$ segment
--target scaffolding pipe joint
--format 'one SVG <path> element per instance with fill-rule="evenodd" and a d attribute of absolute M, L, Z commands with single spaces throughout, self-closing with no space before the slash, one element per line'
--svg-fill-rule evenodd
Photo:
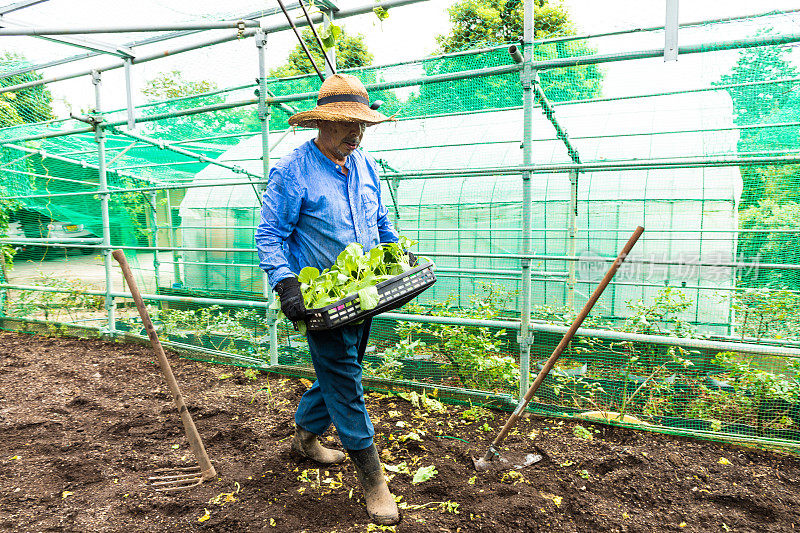
<path fill-rule="evenodd" d="M 528 335 L 524 336 L 519 334 L 517 337 L 517 341 L 521 350 L 528 350 L 534 343 L 535 335 Z"/>

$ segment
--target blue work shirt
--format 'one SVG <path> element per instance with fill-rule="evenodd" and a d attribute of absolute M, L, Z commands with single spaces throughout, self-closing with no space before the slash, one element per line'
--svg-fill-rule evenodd
<path fill-rule="evenodd" d="M 261 267 L 268 275 L 269 284 L 273 288 L 280 280 L 298 273 L 306 266 L 315 267 L 321 271 L 330 267 L 348 244 L 359 242 L 366 252 L 383 242 L 397 242 L 398 236 L 388 218 L 388 211 L 381 201 L 381 189 L 376 163 L 359 149 L 346 157 L 347 176 L 341 167 L 323 154 L 312 139 L 306 142 L 284 157 L 269 172 L 269 182 L 263 197 L 260 223 L 254 235 Z"/>

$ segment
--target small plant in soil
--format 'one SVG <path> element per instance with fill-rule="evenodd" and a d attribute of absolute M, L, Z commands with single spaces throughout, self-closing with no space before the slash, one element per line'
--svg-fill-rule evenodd
<path fill-rule="evenodd" d="M 519 381 L 519 368 L 515 358 L 503 354 L 509 350 L 506 339 L 506 330 L 481 327 L 444 324 L 425 324 L 400 321 L 394 331 L 400 338 L 400 346 L 410 346 L 417 341 L 423 342 L 414 346 L 416 356 L 426 358 L 441 365 L 441 369 L 450 376 L 451 385 L 484 390 L 504 392 L 515 391 Z M 437 302 L 426 308 L 413 304 L 405 308 L 410 312 L 427 314 L 433 316 L 485 319 L 493 319 L 502 315 L 516 293 L 507 291 L 491 284 L 483 284 L 481 293 L 473 296 L 468 307 L 462 308 L 455 307 L 457 296 L 452 294 L 443 301 Z"/>

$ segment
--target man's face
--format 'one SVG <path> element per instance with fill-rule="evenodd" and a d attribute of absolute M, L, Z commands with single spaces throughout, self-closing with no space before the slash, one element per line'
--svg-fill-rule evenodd
<path fill-rule="evenodd" d="M 366 127 L 366 123 L 356 122 L 341 122 L 319 121 L 318 128 L 317 144 L 324 154 L 335 161 L 343 163 L 347 156 L 351 154 L 359 145 L 363 136 Z"/>

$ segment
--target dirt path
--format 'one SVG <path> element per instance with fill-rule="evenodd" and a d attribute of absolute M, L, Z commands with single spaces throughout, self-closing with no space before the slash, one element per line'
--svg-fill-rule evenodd
<path fill-rule="evenodd" d="M 246 531 L 327 532 L 380 531 L 368 522 L 351 463 L 320 470 L 312 463 L 291 458 L 288 451 L 294 405 L 309 383 L 273 375 L 246 376 L 245 370 L 170 358 L 220 479 L 179 495 L 158 495 L 144 485 L 148 472 L 158 467 L 193 462 L 180 423 L 150 350 L 140 346 L 97 341 L 0 333 L 0 531 Z M 450 406 L 438 413 L 436 403 L 415 407 L 405 398 L 370 393 L 368 402 L 385 462 L 395 468 L 389 485 L 405 507 L 398 532 L 540 531 L 793 531 L 800 526 L 800 460 L 772 453 L 601 426 L 530 417 L 508 438 L 509 452 L 531 452 L 534 441 L 546 454 L 545 461 L 512 474 L 495 471 L 476 475 L 468 455 L 482 453 L 507 414 Z M 411 474 L 432 464 L 438 473 L 430 479 L 413 485 Z"/>

